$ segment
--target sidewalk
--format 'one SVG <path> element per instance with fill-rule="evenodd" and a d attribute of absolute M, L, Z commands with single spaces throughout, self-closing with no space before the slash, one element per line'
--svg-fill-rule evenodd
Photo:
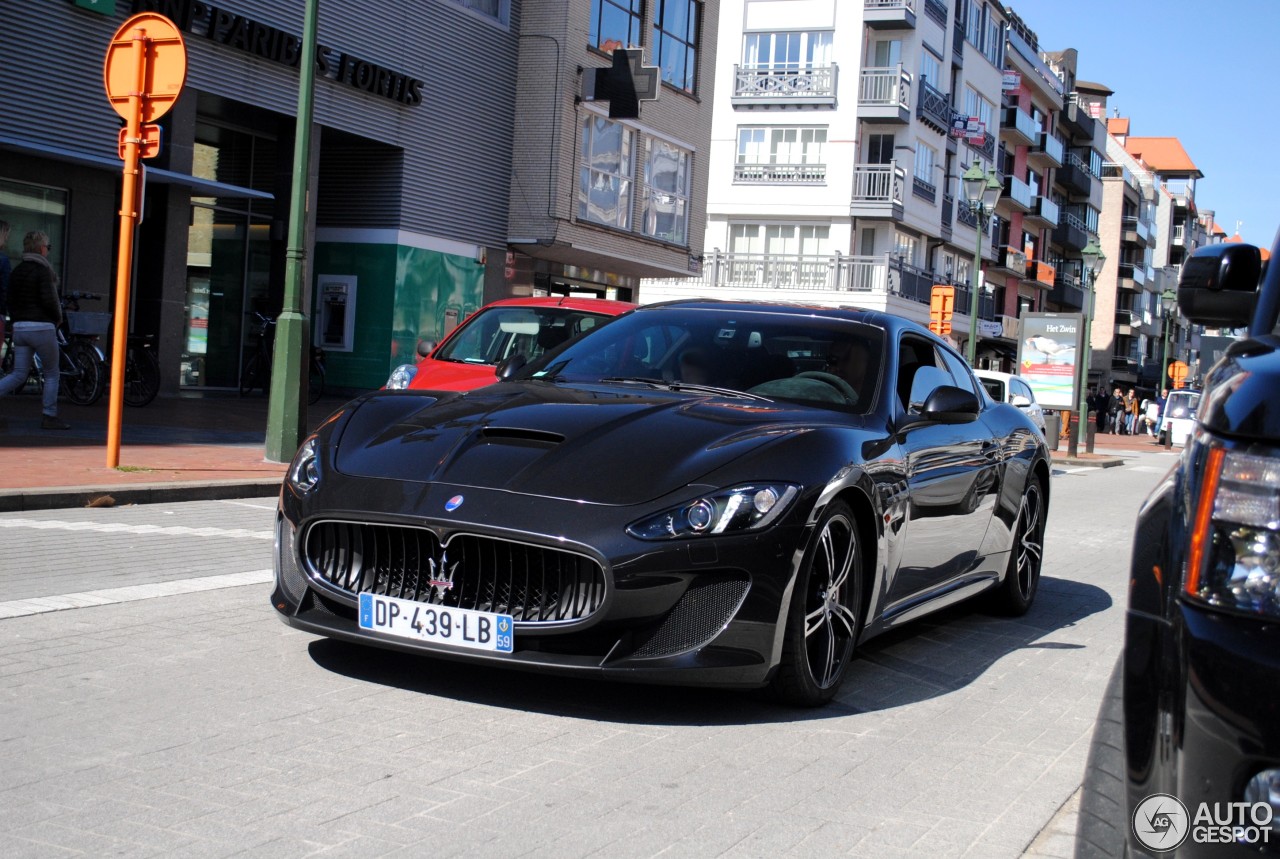
<path fill-rule="evenodd" d="M 120 468 L 106 468 L 107 398 L 90 407 L 60 403 L 59 416 L 73 425 L 70 431 L 41 431 L 39 398 L 29 394 L 0 398 L 0 512 L 61 507 L 271 496 L 277 493 L 287 464 L 266 462 L 264 452 L 268 402 L 265 396 L 242 398 L 233 393 L 185 394 L 159 398 L 145 408 L 123 408 Z M 1104 467 L 1122 465 L 1124 452 L 1160 450 L 1149 436 L 1096 435 L 1094 453 L 1081 452 L 1071 459 L 1064 439 L 1053 454 L 1055 464 Z M 344 403 L 344 397 L 326 397 L 308 409 L 308 423 L 313 427 Z"/>
<path fill-rule="evenodd" d="M 39 397 L 28 394 L 0 398 L 0 512 L 58 507 L 263 496 L 276 495 L 287 464 L 265 461 L 267 398 L 263 396 L 242 398 L 233 393 L 219 393 L 160 397 L 144 408 L 123 408 L 119 469 L 106 467 L 106 446 L 108 407 L 106 396 L 93 406 L 77 406 L 64 401 L 59 404 L 59 417 L 71 424 L 70 431 L 41 431 Z M 314 426 L 345 402 L 345 397 L 326 397 L 308 409 L 308 424 Z"/>

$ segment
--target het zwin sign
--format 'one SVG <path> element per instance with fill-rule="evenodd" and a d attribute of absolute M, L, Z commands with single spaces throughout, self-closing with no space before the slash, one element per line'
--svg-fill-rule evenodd
<path fill-rule="evenodd" d="M 156 12 L 175 22 L 180 29 L 266 60 L 293 67 L 299 65 L 302 39 L 272 26 L 255 21 L 237 13 L 200 0 L 134 0 L 133 12 Z M 317 75 L 405 106 L 416 106 L 422 102 L 422 81 L 337 50 L 317 45 L 316 68 Z"/>

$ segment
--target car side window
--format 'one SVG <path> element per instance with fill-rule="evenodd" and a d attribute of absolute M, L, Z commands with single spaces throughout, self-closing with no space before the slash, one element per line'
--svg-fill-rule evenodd
<path fill-rule="evenodd" d="M 958 356 L 945 349 L 939 351 L 954 380 L 955 385 L 976 395 L 978 391 L 972 374 L 967 364 Z"/>
<path fill-rule="evenodd" d="M 1010 379 L 1010 385 L 1012 396 L 1018 396 L 1026 398 L 1031 403 L 1035 402 L 1034 394 L 1027 385 L 1020 380 L 1014 379 Z"/>
<path fill-rule="evenodd" d="M 899 345 L 897 391 L 903 409 L 908 412 L 918 412 L 926 399 L 938 386 L 954 384 L 950 372 L 943 368 L 933 344 L 924 339 L 907 334 L 902 337 Z"/>

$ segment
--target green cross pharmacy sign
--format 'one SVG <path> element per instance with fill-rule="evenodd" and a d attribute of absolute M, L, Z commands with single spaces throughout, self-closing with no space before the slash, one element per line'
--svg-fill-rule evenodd
<path fill-rule="evenodd" d="M 102 14 L 115 16 L 115 0 L 74 0 L 74 5 Z"/>

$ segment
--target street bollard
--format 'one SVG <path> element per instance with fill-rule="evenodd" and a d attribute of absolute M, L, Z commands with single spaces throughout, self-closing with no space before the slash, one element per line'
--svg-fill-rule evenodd
<path fill-rule="evenodd" d="M 1086 426 L 1086 452 L 1092 454 L 1095 450 L 1095 439 L 1097 431 L 1097 413 L 1092 411 L 1089 415 L 1088 422 Z"/>
<path fill-rule="evenodd" d="M 1068 442 L 1068 458 L 1076 458 L 1078 454 L 1078 412 L 1067 412 Z"/>

